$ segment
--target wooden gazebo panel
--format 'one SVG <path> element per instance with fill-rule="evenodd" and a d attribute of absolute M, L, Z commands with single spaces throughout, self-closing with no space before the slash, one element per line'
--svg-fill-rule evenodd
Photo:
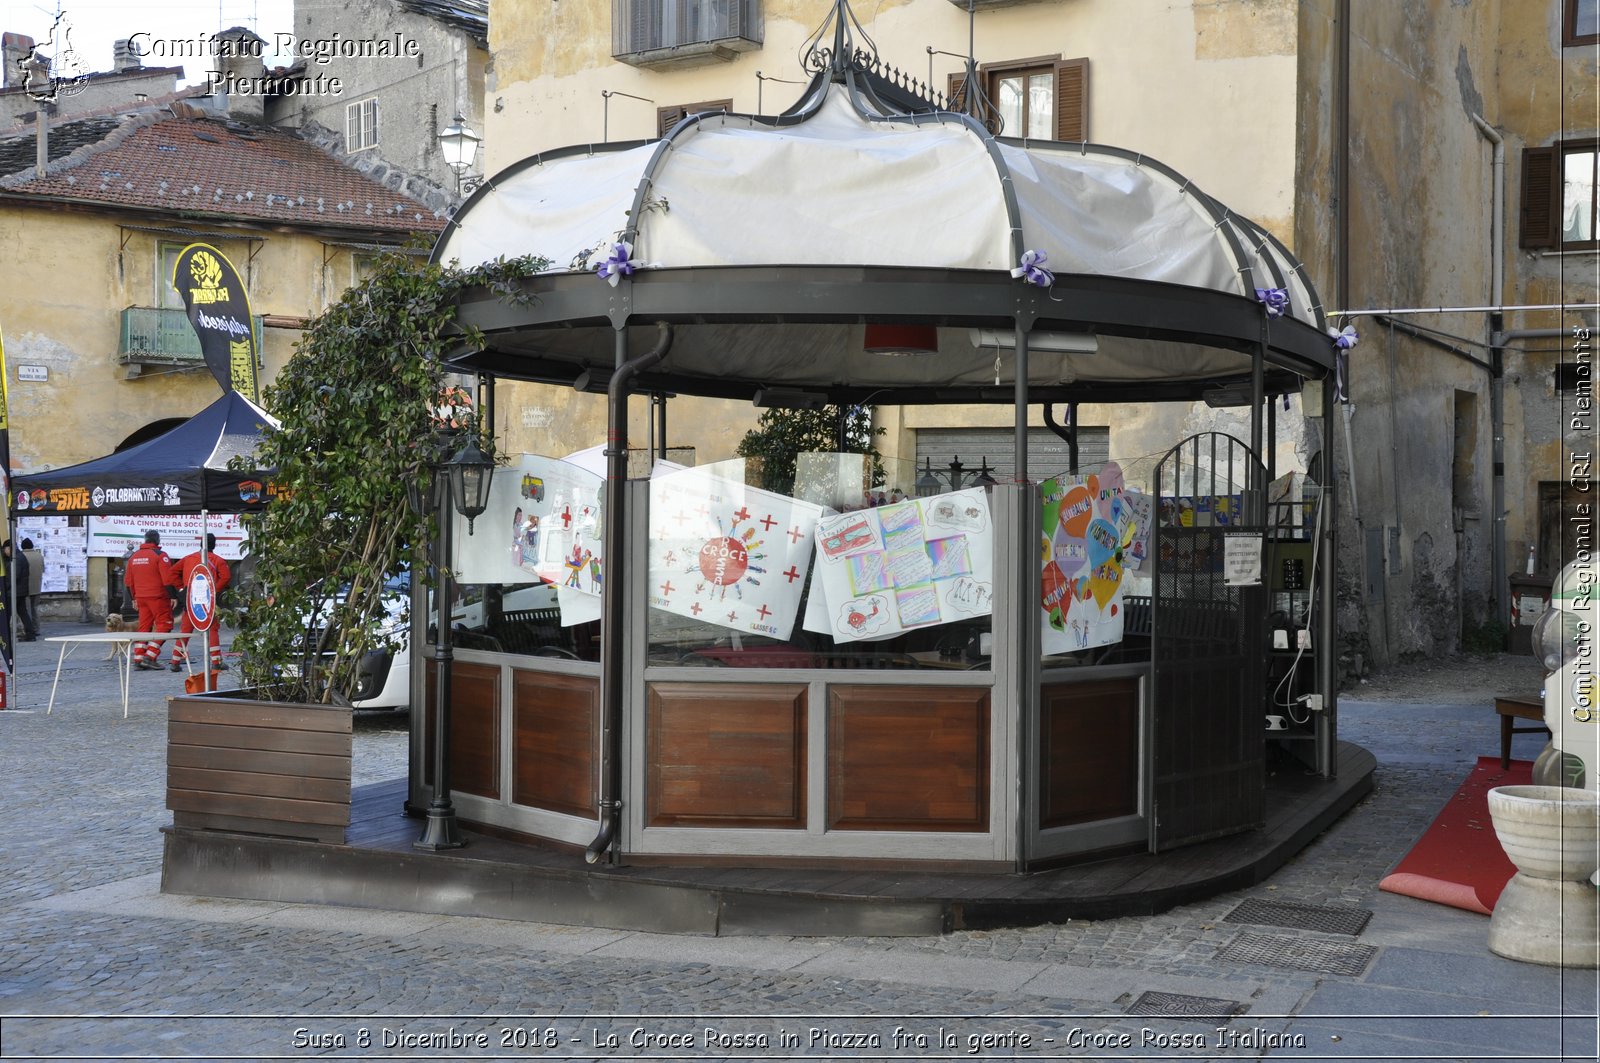
<path fill-rule="evenodd" d="M 499 770 L 500 758 L 500 670 L 498 666 L 454 661 L 451 669 L 450 744 L 450 786 L 452 790 L 493 799 L 500 798 Z M 436 665 L 429 660 L 427 680 L 427 734 L 436 734 Z M 425 769 L 425 781 L 432 786 L 432 760 L 429 756 Z"/>
<path fill-rule="evenodd" d="M 646 819 L 650 826 L 751 827 L 802 829 L 806 826 L 806 749 L 808 706 L 806 684 L 651 683 L 649 689 L 647 726 L 648 760 Z"/>
<path fill-rule="evenodd" d="M 1138 814 L 1139 744 L 1139 679 L 1133 676 L 1096 682 L 1044 684 L 1040 692 L 1039 803 L 1040 829 Z"/>
<path fill-rule="evenodd" d="M 578 816 L 593 816 L 597 803 L 595 752 L 598 746 L 599 720 L 599 679 L 591 676 L 573 676 L 512 669 L 513 734 L 512 800 L 515 804 Z"/>
<path fill-rule="evenodd" d="M 953 831 L 981 832 L 990 829 L 990 703 L 987 689 L 914 686 L 897 687 L 840 685 L 829 687 L 828 724 L 828 826 L 830 830 Z"/>

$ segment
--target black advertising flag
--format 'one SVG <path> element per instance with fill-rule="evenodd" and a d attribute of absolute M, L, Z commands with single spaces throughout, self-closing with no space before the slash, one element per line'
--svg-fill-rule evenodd
<path fill-rule="evenodd" d="M 172 284 L 183 299 L 188 319 L 198 335 L 204 360 L 224 391 L 237 391 L 254 402 L 259 402 L 256 341 L 247 293 L 235 268 L 221 252 L 208 244 L 196 243 L 183 248 L 175 263 Z"/>

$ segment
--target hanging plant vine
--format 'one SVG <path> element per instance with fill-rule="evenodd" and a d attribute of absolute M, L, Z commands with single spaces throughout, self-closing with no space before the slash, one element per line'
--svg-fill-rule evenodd
<path fill-rule="evenodd" d="M 433 463 L 482 427 L 469 395 L 449 374 L 443 358 L 452 350 L 481 343 L 481 335 L 456 323 L 457 300 L 469 289 L 483 289 L 505 300 L 526 301 L 519 281 L 546 268 L 546 260 L 529 256 L 463 269 L 421 261 L 397 251 L 381 256 L 373 273 L 309 323 L 293 355 L 264 395 L 266 408 L 281 422 L 248 463 L 273 470 L 270 505 L 250 524 L 250 548 L 256 563 L 254 590 L 233 612 L 243 679 L 263 697 L 305 703 L 349 703 L 364 656 L 384 647 L 388 614 L 385 580 L 410 568 L 426 574 L 427 565 L 413 564 L 413 550 L 432 540 L 431 518 L 408 501 L 427 494 Z M 493 440 L 479 438 L 480 446 L 492 454 Z"/>

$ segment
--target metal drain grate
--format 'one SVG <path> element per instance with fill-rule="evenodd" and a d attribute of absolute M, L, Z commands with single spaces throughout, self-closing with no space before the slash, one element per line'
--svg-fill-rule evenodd
<path fill-rule="evenodd" d="M 1217 959 L 1225 962 L 1263 965 L 1317 973 L 1329 973 L 1355 976 L 1363 973 L 1377 951 L 1376 947 L 1352 943 L 1330 942 L 1306 938 L 1244 933 L 1217 953 Z"/>
<path fill-rule="evenodd" d="M 1128 1008 L 1126 1014 L 1130 1015 L 1167 1017 L 1215 1023 L 1225 1023 L 1243 1010 L 1244 1004 L 1226 999 L 1201 997 L 1167 992 L 1145 991 Z"/>
<path fill-rule="evenodd" d="M 1275 901 L 1252 898 L 1242 902 L 1224 918 L 1225 922 L 1272 926 L 1357 936 L 1362 932 L 1373 914 L 1370 910 L 1360 908 L 1325 906 Z"/>

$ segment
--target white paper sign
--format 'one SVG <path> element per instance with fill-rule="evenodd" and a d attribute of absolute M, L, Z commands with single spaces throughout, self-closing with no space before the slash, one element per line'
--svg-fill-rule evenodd
<path fill-rule="evenodd" d="M 597 618 L 603 574 L 601 538 L 601 499 L 603 479 L 567 460 L 524 454 L 513 464 L 495 471 L 486 510 L 474 522 L 474 532 L 468 536 L 465 518 L 455 518 L 456 579 L 463 583 L 518 584 L 537 580 L 557 585 L 564 627 Z"/>
<path fill-rule="evenodd" d="M 818 506 L 749 486 L 708 466 L 652 476 L 650 489 L 649 602 L 656 608 L 738 631 L 788 639 L 797 618 L 815 526 L 823 511 Z"/>
<path fill-rule="evenodd" d="M 1230 533 L 1224 537 L 1224 583 L 1231 586 L 1250 586 L 1261 585 L 1263 538 L 1257 534 Z"/>
<path fill-rule="evenodd" d="M 82 592 L 86 585 L 85 527 L 69 527 L 69 517 L 23 517 L 17 519 L 16 540 L 19 550 L 22 539 L 31 539 L 42 563 L 40 570 L 40 593 Z"/>

